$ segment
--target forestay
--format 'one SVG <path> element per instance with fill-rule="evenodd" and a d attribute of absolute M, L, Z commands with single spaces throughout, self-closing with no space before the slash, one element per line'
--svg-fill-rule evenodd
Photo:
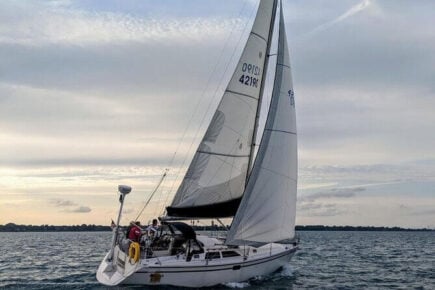
<path fill-rule="evenodd" d="M 295 215 L 297 180 L 297 146 L 295 106 L 288 49 L 284 24 L 283 14 L 281 6 L 279 32 L 277 62 L 274 85 L 270 107 L 261 143 L 246 190 L 227 237 L 227 244 L 233 245 L 242 244 L 275 242 L 294 238 Z"/>
<path fill-rule="evenodd" d="M 255 119 L 262 83 L 264 69 L 270 44 L 276 6 L 276 0 L 271 1 L 261 1 L 251 32 L 235 71 L 229 83 L 207 130 L 197 150 L 185 176 L 176 194 L 170 207 L 167 207 L 167 217 L 226 217 L 235 215 L 245 188 L 248 165 L 250 157 Z"/>

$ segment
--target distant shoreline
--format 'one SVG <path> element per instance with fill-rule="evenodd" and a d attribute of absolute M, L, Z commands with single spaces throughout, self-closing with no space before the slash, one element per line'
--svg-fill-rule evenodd
<path fill-rule="evenodd" d="M 103 232 L 111 231 L 111 226 L 96 225 L 92 224 L 88 225 L 84 224 L 80 225 L 73 225 L 69 226 L 65 225 L 58 226 L 50 225 L 18 225 L 13 223 L 9 223 L 5 225 L 0 225 L 0 232 L 82 232 L 86 231 Z M 419 228 L 419 229 L 395 227 L 385 227 L 363 226 L 335 226 L 313 225 L 296 225 L 296 231 L 384 231 L 396 231 L 419 232 L 433 232 L 435 229 Z M 194 226 L 194 230 L 225 230 L 223 227 L 211 226 Z"/>

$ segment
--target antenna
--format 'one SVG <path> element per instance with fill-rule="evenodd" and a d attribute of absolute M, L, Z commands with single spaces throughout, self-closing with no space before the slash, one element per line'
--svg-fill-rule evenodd
<path fill-rule="evenodd" d="M 121 219 L 122 212 L 125 196 L 130 193 L 132 189 L 130 186 L 124 185 L 119 185 L 118 188 L 120 195 L 119 199 L 120 203 L 120 207 L 116 224 L 116 226 L 113 231 L 112 244 L 112 245 L 107 261 L 111 261 L 113 257 L 114 249 L 115 248 L 118 235 L 120 219 Z"/>

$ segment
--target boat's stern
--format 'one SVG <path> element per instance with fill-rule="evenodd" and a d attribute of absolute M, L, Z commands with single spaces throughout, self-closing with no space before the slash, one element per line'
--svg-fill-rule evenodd
<path fill-rule="evenodd" d="M 130 260 L 127 255 L 116 246 L 114 250 L 113 258 L 109 260 L 110 252 L 106 255 L 98 268 L 96 276 L 97 280 L 101 283 L 108 286 L 115 286 L 119 284 L 127 278 L 133 273 L 134 273 L 139 263 L 131 264 Z"/>
<path fill-rule="evenodd" d="M 118 272 L 116 264 L 114 265 L 113 261 L 109 261 L 109 259 L 110 251 L 104 258 L 100 265 L 99 266 L 96 275 L 97 280 L 101 283 L 108 286 L 114 286 L 119 284 L 123 277 L 122 273 Z"/>

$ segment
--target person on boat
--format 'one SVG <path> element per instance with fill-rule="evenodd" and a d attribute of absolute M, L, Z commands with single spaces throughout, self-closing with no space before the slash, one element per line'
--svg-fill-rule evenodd
<path fill-rule="evenodd" d="M 132 228 L 134 224 L 134 221 L 130 221 L 130 222 L 125 232 L 125 238 L 129 239 L 127 238 L 129 238 L 130 231 Z"/>
<path fill-rule="evenodd" d="M 140 222 L 138 221 L 134 222 L 131 222 L 131 227 L 128 233 L 128 239 L 129 239 L 134 242 L 139 242 L 140 240 L 142 230 L 141 230 L 140 226 Z"/>
<path fill-rule="evenodd" d="M 151 236 L 155 238 L 157 237 L 159 227 L 158 225 L 158 221 L 157 219 L 153 219 L 152 224 L 147 227 L 146 230 L 148 234 L 148 236 Z"/>

